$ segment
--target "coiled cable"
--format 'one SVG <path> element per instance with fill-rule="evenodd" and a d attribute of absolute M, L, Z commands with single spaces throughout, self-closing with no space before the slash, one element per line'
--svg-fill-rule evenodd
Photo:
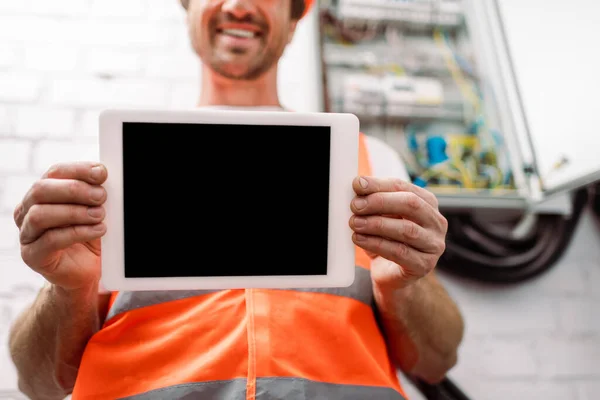
<path fill-rule="evenodd" d="M 503 283 L 516 283 L 535 277 L 552 267 L 560 258 L 570 243 L 581 216 L 590 199 L 590 188 L 586 187 L 572 193 L 573 211 L 570 215 L 537 215 L 532 227 L 524 236 L 514 235 L 513 231 L 484 224 L 470 215 L 459 214 L 455 215 L 446 215 L 449 225 L 445 252 L 440 259 L 439 268 L 448 272 L 479 281 Z"/>

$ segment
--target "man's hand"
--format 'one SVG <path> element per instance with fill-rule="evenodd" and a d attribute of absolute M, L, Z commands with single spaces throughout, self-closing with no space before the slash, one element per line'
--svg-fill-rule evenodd
<path fill-rule="evenodd" d="M 20 231 L 21 256 L 28 266 L 45 277 L 51 283 L 65 290 L 89 289 L 100 281 L 100 237 L 107 231 L 103 221 L 105 214 L 102 206 L 106 199 L 106 193 L 101 184 L 107 179 L 107 172 L 104 166 L 93 163 L 72 163 L 53 166 L 29 190 L 14 210 L 14 220 Z"/>
<path fill-rule="evenodd" d="M 439 212 L 437 198 L 429 191 L 399 179 L 384 179 L 372 177 L 357 177 L 353 182 L 353 188 L 357 195 L 350 206 L 354 214 L 350 220 L 350 225 L 354 232 L 353 239 L 354 243 L 365 250 L 372 256 L 379 256 L 389 261 L 374 263 L 371 271 L 374 285 L 385 291 L 405 288 L 433 271 L 440 257 L 445 250 L 445 238 L 447 231 L 447 219 Z"/>

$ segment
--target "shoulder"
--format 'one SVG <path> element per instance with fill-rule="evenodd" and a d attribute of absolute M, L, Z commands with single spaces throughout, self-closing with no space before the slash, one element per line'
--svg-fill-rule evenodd
<path fill-rule="evenodd" d="M 399 155 L 399 153 L 387 143 L 376 137 L 363 134 L 365 140 L 365 144 L 368 153 L 373 175 L 380 177 L 397 177 L 401 179 L 409 181 L 410 178 L 404 163 Z"/>

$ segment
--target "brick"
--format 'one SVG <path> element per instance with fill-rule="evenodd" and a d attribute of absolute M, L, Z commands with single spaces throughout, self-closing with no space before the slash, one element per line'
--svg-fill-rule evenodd
<path fill-rule="evenodd" d="M 586 287 L 586 291 L 587 297 L 596 299 L 600 301 L 600 268 L 597 261 L 588 261 L 582 260 L 579 265 L 585 277 Z"/>
<path fill-rule="evenodd" d="M 149 20 L 165 21 L 183 23 L 185 22 L 185 11 L 178 1 L 162 0 L 147 0 L 148 6 L 148 16 Z"/>
<path fill-rule="evenodd" d="M 94 108 L 113 107 L 162 107 L 166 105 L 168 92 L 165 85 L 148 81 L 136 80 L 114 80 L 88 79 L 57 79 L 52 84 L 50 90 L 50 101 L 54 104 L 65 106 Z"/>
<path fill-rule="evenodd" d="M 19 247 L 19 231 L 15 223 L 11 213 L 9 214 L 4 214 L 0 215 L 0 251 L 11 250 L 17 250 Z M 4 267 L 4 264 L 2 264 L 2 273 L 7 273 L 9 270 Z"/>
<path fill-rule="evenodd" d="M 0 1 L 0 14 L 5 15 L 11 14 L 13 13 L 17 14 L 26 12 L 30 12 L 30 7 L 29 0 L 22 0 L 20 1 Z"/>
<path fill-rule="evenodd" d="M 170 44 L 172 39 L 172 27 L 168 24 L 157 24 L 146 21 L 99 19 L 66 19 L 30 15 L 26 16 L 0 16 L 0 42 L 10 42 L 17 36 L 20 42 L 27 43 L 43 43 L 54 44 L 59 43 L 64 46 L 90 46 L 94 45 L 103 46 L 110 46 L 116 48 L 131 48 L 135 49 L 160 47 L 164 48 Z M 30 29 L 33 25 L 37 29 Z"/>
<path fill-rule="evenodd" d="M 22 43 L 66 43 L 69 37 L 68 23 L 39 16 L 30 15 L 14 16 L 7 16 L 0 14 L 0 42 L 9 43 L 17 38 Z M 30 28 L 35 26 L 35 29 Z"/>
<path fill-rule="evenodd" d="M 490 285 L 459 279 L 444 273 L 440 272 L 440 277 L 446 286 L 450 294 L 455 300 L 467 319 L 466 335 L 470 336 L 485 337 L 502 335 L 508 337 L 519 337 L 525 335 L 547 334 L 558 330 L 558 316 L 551 297 L 539 295 L 532 296 L 532 292 L 524 285 L 514 285 L 505 287 Z"/>
<path fill-rule="evenodd" d="M 537 377 L 538 371 L 538 367 L 535 359 L 531 340 L 522 338 L 508 340 L 496 338 L 488 338 L 484 339 L 473 339 L 465 340 L 459 350 L 459 362 L 456 367 L 456 371 L 466 369 L 465 373 L 470 375 L 474 378 L 480 379 L 491 378 L 513 378 L 517 379 Z"/>
<path fill-rule="evenodd" d="M 12 46 L 5 43 L 0 44 L 0 68 L 6 68 L 15 67 L 19 62 L 19 52 L 16 47 L 17 46 Z"/>
<path fill-rule="evenodd" d="M 85 111 L 81 116 L 77 129 L 77 135 L 85 137 L 93 138 L 97 138 L 99 133 L 99 116 L 101 111 L 97 110 L 92 111 Z"/>
<path fill-rule="evenodd" d="M 75 47 L 62 45 L 46 45 L 44 46 L 29 46 L 25 49 L 24 56 L 24 64 L 25 68 L 32 71 L 53 72 L 65 72 L 74 71 L 77 67 L 79 56 L 78 51 Z"/>
<path fill-rule="evenodd" d="M 524 284 L 526 288 L 539 294 L 553 296 L 553 297 L 562 296 L 571 297 L 584 295 L 586 291 L 586 284 L 584 271 L 578 265 L 578 261 L 573 259 L 565 258 L 549 270 L 535 279 Z"/>
<path fill-rule="evenodd" d="M 590 381 L 586 382 L 582 382 L 578 384 L 578 391 L 579 395 L 578 400 L 597 400 L 600 396 L 600 382 L 596 381 Z"/>
<path fill-rule="evenodd" d="M 89 9 L 88 1 L 76 0 L 55 0 L 51 1 L 41 0 L 31 0 L 31 10 L 36 14 L 52 16 L 79 16 L 87 14 Z"/>
<path fill-rule="evenodd" d="M 583 265 L 591 263 L 597 265 L 598 265 L 598 259 L 600 256 L 600 250 L 597 245 L 600 240 L 600 232 L 595 221 L 596 219 L 589 210 L 582 215 L 582 216 L 578 227 L 573 237 L 570 245 L 563 255 L 562 262 L 571 262 L 572 265 Z"/>
<path fill-rule="evenodd" d="M 568 382 L 554 382 L 534 380 L 517 381 L 511 380 L 499 380 L 501 381 L 473 379 L 467 376 L 456 378 L 456 382 L 464 393 L 471 399 L 476 400 L 505 400 L 509 399 L 522 400 L 563 400 L 567 399 L 572 400 L 577 399 L 577 391 L 573 384 Z"/>
<path fill-rule="evenodd" d="M 17 205 L 30 188 L 31 186 L 39 177 L 27 175 L 9 175 L 0 182 L 3 182 L 0 192 L 0 212 L 12 213 Z"/>
<path fill-rule="evenodd" d="M 171 95 L 169 101 L 168 107 L 172 109 L 187 109 L 196 107 L 198 103 L 200 88 L 199 84 L 190 83 L 188 84 L 174 84 L 172 90 Z"/>
<path fill-rule="evenodd" d="M 33 168 L 36 173 L 43 174 L 48 168 L 57 163 L 80 161 L 98 161 L 98 145 L 96 141 L 90 140 L 56 141 L 47 141 L 40 142 L 34 151 L 34 163 Z"/>
<path fill-rule="evenodd" d="M 88 52 L 85 62 L 85 66 L 86 70 L 98 75 L 130 76 L 140 73 L 142 69 L 142 56 L 138 53 L 129 51 L 106 49 L 95 49 Z"/>
<path fill-rule="evenodd" d="M 0 137 L 10 135 L 12 132 L 12 118 L 7 107 L 1 104 L 0 105 Z"/>
<path fill-rule="evenodd" d="M 84 22 L 80 21 L 72 24 L 69 28 L 69 32 L 74 36 L 68 41 L 71 43 L 77 43 L 87 45 L 98 45 L 109 46 L 113 48 L 123 48 L 134 49 L 159 47 L 164 48 L 169 45 L 171 40 L 170 26 L 160 25 L 132 20 L 93 20 Z"/>
<path fill-rule="evenodd" d="M 17 392 L 18 390 L 16 369 L 9 354 L 9 350 L 7 345 L 2 345 L 4 346 L 0 346 L 0 394 L 5 391 L 12 391 Z M 0 340 L 2 340 L 2 343 L 7 343 L 9 335 L 5 334 L 0 336 Z M 0 398 L 5 399 L 6 397 L 2 396 Z"/>
<path fill-rule="evenodd" d="M 563 379 L 600 379 L 600 370 L 598 367 L 600 364 L 600 334 L 595 336 L 583 337 L 572 340 L 564 338 L 542 338 L 537 341 L 535 346 L 536 356 L 540 364 L 540 369 L 542 376 L 546 378 Z"/>
<path fill-rule="evenodd" d="M 2 267 L 0 270 L 0 293 L 9 294 L 11 298 L 15 297 L 19 294 L 26 297 L 25 302 L 44 284 L 45 280 L 41 275 L 35 272 L 22 261 L 19 248 L 7 250 L 0 250 L 0 260 Z M 13 299 L 13 311 L 17 312 L 21 309 L 15 309 L 19 304 Z M 18 238 L 18 231 L 10 237 Z M 12 226 L 16 228 L 15 224 L 11 220 Z"/>
<path fill-rule="evenodd" d="M 189 32 L 187 27 L 187 23 L 184 18 L 181 22 L 175 23 L 171 23 L 167 25 L 172 43 L 171 50 L 179 52 L 182 51 L 193 51 L 191 48 Z"/>
<path fill-rule="evenodd" d="M 561 299 L 558 306 L 560 319 L 560 324 L 563 332 L 569 335 L 583 335 L 596 334 L 600 336 L 600 315 L 598 311 L 600 308 L 600 299 L 588 299 L 578 298 L 576 299 Z"/>
<path fill-rule="evenodd" d="M 150 55 L 148 59 L 147 72 L 148 76 L 155 78 L 181 79 L 186 80 L 194 79 L 199 75 L 201 66 L 198 56 L 190 51 L 178 51 L 174 52 L 155 54 Z"/>
<path fill-rule="evenodd" d="M 0 173 L 17 173 L 24 172 L 28 169 L 31 152 L 31 143 L 24 141 L 12 139 L 0 140 Z"/>
<path fill-rule="evenodd" d="M 129 0 L 125 1 L 119 0 L 92 0 L 91 9 L 90 13 L 95 17 L 103 17 L 120 18 L 124 17 L 128 18 L 143 17 L 146 13 L 146 6 L 144 1 L 140 0 Z"/>
<path fill-rule="evenodd" d="M 14 73 L 10 74 L 4 74 L 0 75 L 0 102 L 31 102 L 36 100 L 40 94 L 41 86 L 41 79 L 35 75 L 31 75 L 18 73 Z"/>
<path fill-rule="evenodd" d="M 73 134 L 75 113 L 72 110 L 52 107 L 20 107 L 17 111 L 16 133 L 21 136 L 36 138 L 48 136 L 53 137 L 65 137 Z"/>

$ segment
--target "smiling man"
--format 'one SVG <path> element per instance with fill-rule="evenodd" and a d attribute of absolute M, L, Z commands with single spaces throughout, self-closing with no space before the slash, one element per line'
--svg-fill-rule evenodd
<path fill-rule="evenodd" d="M 434 268 L 444 249 L 447 222 L 439 211 L 435 195 L 410 183 L 397 154 L 382 142 L 361 134 L 359 143 L 360 169 L 352 185 L 357 196 L 349 206 L 354 214 L 348 222 L 354 231 L 352 238 L 356 246 L 356 280 L 350 288 L 302 290 L 230 290 L 203 292 L 143 292 L 99 294 L 101 249 L 100 240 L 106 229 L 103 223 L 106 194 L 102 186 L 108 174 L 104 166 L 89 162 L 54 165 L 35 183 L 15 209 L 14 219 L 19 231 L 23 261 L 48 281 L 32 305 L 19 317 L 11 329 L 10 347 L 22 391 L 33 399 L 61 399 L 71 392 L 73 399 L 141 399 L 306 400 L 403 399 L 407 398 L 397 375 L 398 369 L 436 383 L 455 365 L 464 327 L 459 310 L 436 278 Z M 300 0 L 184 0 L 191 46 L 202 61 L 202 87 L 197 106 L 256 110 L 265 108 L 286 111 L 279 102 L 277 82 L 278 62 L 310 4 Z M 266 237 L 264 247 L 251 254 L 223 253 L 234 263 L 286 263 L 286 259 L 271 259 Z M 244 216 L 225 244 L 244 239 L 255 220 L 251 210 L 240 210 Z M 289 182 L 310 203 L 310 176 L 303 182 Z M 256 187 L 271 188 L 269 170 L 257 175 Z M 190 261 L 210 262 L 210 255 L 194 254 Z M 290 225 L 311 223 L 290 219 Z"/>

